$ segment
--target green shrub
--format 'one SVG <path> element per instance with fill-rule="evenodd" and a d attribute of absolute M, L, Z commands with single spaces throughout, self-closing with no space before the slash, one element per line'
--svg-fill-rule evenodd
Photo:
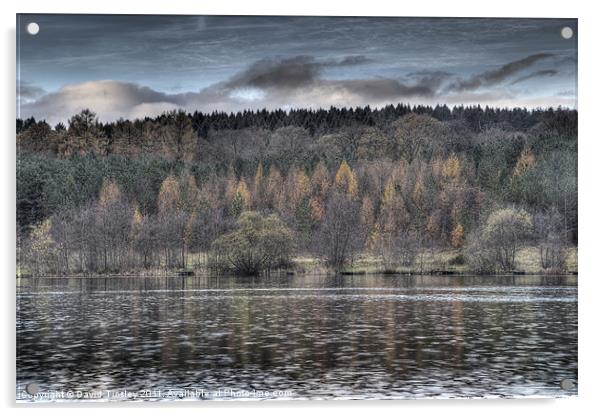
<path fill-rule="evenodd" d="M 212 254 L 212 267 L 221 272 L 230 272 L 242 275 L 259 275 L 264 272 L 290 266 L 293 248 L 292 231 L 274 214 L 264 217 L 256 212 L 243 212 L 237 221 L 235 230 L 218 238 L 213 242 L 211 250 Z"/>

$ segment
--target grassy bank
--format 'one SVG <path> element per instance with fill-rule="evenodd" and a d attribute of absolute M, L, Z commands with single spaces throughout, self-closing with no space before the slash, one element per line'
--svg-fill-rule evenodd
<path fill-rule="evenodd" d="M 379 258 L 371 255 L 361 255 L 351 265 L 344 269 L 342 273 L 356 274 L 396 273 L 403 274 L 429 274 L 434 273 L 467 274 L 475 273 L 470 268 L 460 250 L 443 249 L 445 250 L 432 250 L 418 254 L 415 263 L 410 266 L 397 266 L 393 270 L 387 269 Z M 540 265 L 539 251 L 537 247 L 527 247 L 517 252 L 517 266 L 514 272 L 518 273 L 533 274 L 546 273 Z M 309 257 L 296 257 L 295 262 L 295 272 L 300 273 L 327 273 L 328 271 L 317 259 Z M 578 270 L 578 250 L 575 246 L 569 249 L 565 273 L 570 274 L 576 274 Z"/>
<path fill-rule="evenodd" d="M 352 264 L 341 271 L 342 274 L 410 274 L 414 275 L 427 274 L 478 274 L 471 270 L 460 250 L 442 249 L 419 253 L 416 257 L 416 261 L 410 266 L 398 266 L 393 269 L 387 269 L 381 260 L 373 255 L 365 254 L 357 257 Z M 200 276 L 210 274 L 207 265 L 205 255 L 197 253 L 188 253 L 187 258 L 188 267 L 178 269 L 163 267 L 156 267 L 144 269 L 134 269 L 117 272 L 97 273 L 85 273 L 73 272 L 68 275 L 86 277 L 105 276 L 138 276 L 147 277 L 154 276 L 195 275 Z M 328 268 L 316 257 L 304 256 L 298 256 L 293 259 L 293 265 L 291 269 L 279 272 L 300 275 L 319 275 L 331 274 L 335 272 Z M 538 247 L 527 247 L 517 252 L 517 268 L 512 272 L 520 274 L 547 274 L 547 270 L 541 270 Z M 578 269 L 578 249 L 572 246 L 569 250 L 566 266 L 565 274 L 576 274 Z M 17 277 L 28 277 L 34 275 L 25 268 L 17 266 Z M 559 274 L 556 270 L 553 274 Z"/>

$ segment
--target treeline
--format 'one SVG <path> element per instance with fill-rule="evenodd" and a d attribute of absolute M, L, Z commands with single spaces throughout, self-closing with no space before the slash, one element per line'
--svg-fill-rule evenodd
<path fill-rule="evenodd" d="M 538 120 L 525 129 L 486 127 L 474 130 L 465 119 L 454 118 L 451 109 L 445 122 L 426 114 L 411 112 L 387 122 L 373 125 L 352 123 L 337 129 L 335 122 L 322 135 L 297 126 L 210 129 L 205 138 L 193 128 L 193 115 L 175 111 L 154 119 L 115 122 L 110 136 L 90 110 L 74 116 L 66 127 L 38 129 L 39 121 L 18 133 L 19 157 L 17 168 L 17 214 L 21 264 L 33 273 L 117 272 L 145 268 L 188 268 L 209 264 L 222 270 L 242 264 L 250 271 L 262 264 L 283 265 L 291 260 L 279 253 L 276 260 L 267 261 L 266 253 L 279 252 L 264 238 L 265 248 L 248 242 L 276 227 L 282 248 L 290 243 L 289 256 L 310 254 L 338 271 L 363 252 L 379 257 L 385 269 L 421 263 L 421 253 L 435 247 L 465 250 L 475 270 L 513 269 L 517 250 L 522 245 L 540 245 L 542 268 L 561 268 L 566 247 L 577 243 L 577 145 L 576 112 L 565 110 L 526 112 L 524 120 Z M 241 261 L 228 247 L 235 243 L 260 250 L 257 255 Z M 276 218 L 265 222 L 241 214 L 252 210 L 258 218 Z M 147 125 L 144 135 L 130 127 Z M 492 110 L 494 114 L 513 114 L 507 110 Z M 252 224 L 261 224 L 260 231 L 252 230 Z"/>
<path fill-rule="evenodd" d="M 399 104 L 376 109 L 369 108 L 335 108 L 314 110 L 308 109 L 243 111 L 235 113 L 215 112 L 207 114 L 197 111 L 193 113 L 177 112 L 166 113 L 154 118 L 148 117 L 131 121 L 122 119 L 111 123 L 95 122 L 92 112 L 84 112 L 68 121 L 70 133 L 62 122 L 52 127 L 43 120 L 36 121 L 33 117 L 23 120 L 17 118 L 16 125 L 17 134 L 25 133 L 23 145 L 33 145 L 33 149 L 68 155 L 74 152 L 98 152 L 102 154 L 156 151 L 164 150 L 157 142 L 174 140 L 186 142 L 189 136 L 208 140 L 213 132 L 245 129 L 273 131 L 285 127 L 299 127 L 312 136 L 318 136 L 349 128 L 373 127 L 382 128 L 389 125 L 399 118 L 411 113 L 429 116 L 439 121 L 460 123 L 463 128 L 475 133 L 494 128 L 512 131 L 526 131 L 537 126 L 554 129 L 564 136 L 577 136 L 577 111 L 566 109 L 540 109 L 530 110 L 523 108 L 510 109 L 475 106 L 455 106 L 451 109 L 445 105 L 429 106 L 414 106 Z M 53 139 L 45 144 L 35 143 L 41 138 Z M 93 138 L 93 142 L 86 141 Z"/>

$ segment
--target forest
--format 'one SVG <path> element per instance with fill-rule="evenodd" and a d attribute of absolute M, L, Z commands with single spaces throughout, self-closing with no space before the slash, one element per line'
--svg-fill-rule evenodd
<path fill-rule="evenodd" d="M 249 111 L 232 114 L 173 111 L 154 118 L 100 122 L 94 112 L 87 109 L 54 126 L 32 118 L 17 121 L 17 273 L 23 275 L 73 275 L 165 273 L 231 273 L 254 275 L 272 272 L 345 272 L 367 263 L 376 271 L 423 273 L 452 269 L 478 273 L 520 272 L 519 254 L 528 248 L 538 272 L 561 273 L 568 271 L 568 259 L 577 247 L 577 110 L 561 109 L 503 109 L 484 107 L 410 106 L 402 104 L 375 109 L 369 107 L 352 109 Z"/>

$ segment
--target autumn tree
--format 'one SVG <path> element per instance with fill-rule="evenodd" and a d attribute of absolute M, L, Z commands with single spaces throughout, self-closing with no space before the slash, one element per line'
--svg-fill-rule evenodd
<path fill-rule="evenodd" d="M 320 161 L 313 170 L 310 182 L 311 196 L 308 202 L 309 209 L 312 220 L 316 223 L 320 222 L 323 218 L 325 210 L 325 205 L 327 196 L 331 188 L 331 181 L 328 169 L 322 160 Z"/>
<path fill-rule="evenodd" d="M 355 199 L 358 195 L 358 187 L 357 178 L 355 174 L 345 160 L 340 165 L 340 166 L 335 176 L 335 185 L 339 191 L 346 195 L 348 199 Z"/>
<path fill-rule="evenodd" d="M 408 224 L 409 219 L 409 215 L 406 204 L 399 181 L 399 179 L 392 175 L 385 186 L 381 201 L 379 220 L 383 232 L 390 233 L 396 233 Z"/>
<path fill-rule="evenodd" d="M 266 207 L 273 209 L 278 209 L 282 208 L 284 201 L 284 183 L 282 175 L 279 169 L 274 165 L 270 165 L 268 176 L 266 182 Z"/>
<path fill-rule="evenodd" d="M 312 173 L 311 182 L 311 190 L 313 195 L 320 198 L 324 198 L 327 194 L 329 190 L 331 184 L 330 175 L 328 169 L 322 160 L 316 166 Z"/>
<path fill-rule="evenodd" d="M 134 204 L 131 221 L 130 241 L 134 252 L 141 258 L 141 266 L 144 268 L 148 268 L 153 265 L 157 243 L 159 227 L 154 219 L 142 214 L 137 204 Z"/>
<path fill-rule="evenodd" d="M 461 176 L 461 163 L 459 158 L 454 154 L 453 154 L 448 157 L 443 166 L 442 173 L 446 180 L 447 180 L 453 185 L 459 185 Z"/>
<path fill-rule="evenodd" d="M 457 224 L 453 229 L 452 233 L 451 234 L 451 243 L 454 248 L 458 248 L 462 246 L 464 239 L 464 228 L 461 224 Z"/>
<path fill-rule="evenodd" d="M 167 215 L 171 212 L 175 211 L 178 207 L 180 199 L 180 191 L 178 182 L 176 178 L 173 174 L 169 174 L 162 183 L 158 196 L 158 202 L 157 202 L 159 213 L 163 215 Z"/>
<path fill-rule="evenodd" d="M 529 149 L 524 149 L 521 154 L 516 163 L 512 174 L 513 178 L 522 176 L 525 172 L 534 167 L 536 163 L 536 159 L 534 153 Z"/>
<path fill-rule="evenodd" d="M 253 184 L 253 191 L 252 195 L 253 205 L 256 208 L 263 208 L 265 200 L 265 189 L 266 187 L 264 175 L 263 164 L 260 162 L 257 167 L 254 177 Z"/>
<path fill-rule="evenodd" d="M 245 180 L 241 178 L 238 182 L 234 191 L 232 200 L 230 208 L 230 215 L 235 218 L 236 218 L 244 211 L 249 209 L 251 205 L 251 195 L 246 184 Z"/>
<path fill-rule="evenodd" d="M 302 169 L 292 168 L 290 170 L 286 180 L 286 191 L 287 213 L 289 214 L 293 213 L 304 200 L 309 197 L 311 190 L 310 180 L 306 173 Z"/>

